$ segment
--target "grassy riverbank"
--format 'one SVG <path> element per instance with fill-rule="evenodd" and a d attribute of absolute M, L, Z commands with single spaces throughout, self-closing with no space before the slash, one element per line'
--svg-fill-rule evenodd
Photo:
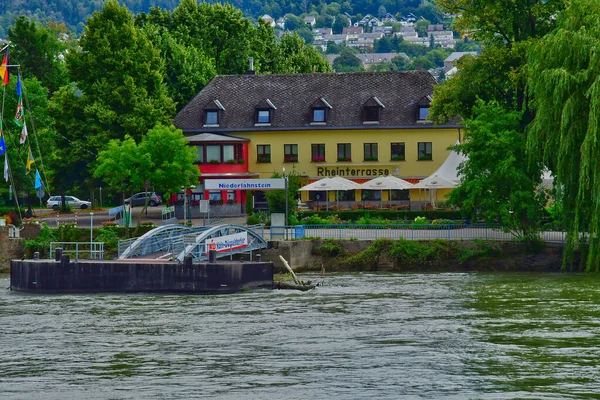
<path fill-rule="evenodd" d="M 350 240 L 316 239 L 309 241 L 279 242 L 267 257 L 274 261 L 275 255 L 280 254 L 290 260 L 293 268 L 297 271 L 320 271 L 331 272 L 356 271 L 429 272 L 440 271 L 561 271 L 563 251 L 562 245 L 539 243 L 532 244 L 517 242 L 512 242 L 477 240 L 430 240 L 426 241 L 379 239 L 370 241 Z M 571 270 L 577 271 L 577 261 Z"/>

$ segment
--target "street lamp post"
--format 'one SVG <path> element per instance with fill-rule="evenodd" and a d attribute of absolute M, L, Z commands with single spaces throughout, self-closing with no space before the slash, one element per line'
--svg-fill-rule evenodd
<path fill-rule="evenodd" d="M 288 180 L 286 175 L 285 174 L 285 167 L 282 168 L 284 169 L 282 169 L 285 187 L 285 224 L 287 227 L 288 223 Z"/>

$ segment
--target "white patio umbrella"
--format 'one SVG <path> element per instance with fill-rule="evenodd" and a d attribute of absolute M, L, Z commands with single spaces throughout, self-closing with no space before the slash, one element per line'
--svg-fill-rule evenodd
<path fill-rule="evenodd" d="M 458 185 L 458 182 L 436 175 L 432 175 L 425 178 L 413 185 L 413 188 L 428 189 L 432 189 L 453 188 Z"/>
<path fill-rule="evenodd" d="M 331 178 L 327 177 L 314 182 L 307 185 L 299 189 L 301 191 L 326 191 L 328 194 L 328 191 L 344 191 L 351 190 L 360 189 L 360 185 L 354 182 L 347 179 L 336 176 Z M 328 195 L 326 195 L 326 207 L 328 210 Z"/>
<path fill-rule="evenodd" d="M 430 176 L 423 179 L 417 183 L 413 185 L 413 188 L 424 189 L 429 189 L 431 194 L 431 190 L 435 191 L 437 189 L 443 189 L 445 188 L 450 189 L 456 187 L 458 184 L 458 182 L 434 174 Z M 435 193 L 433 200 L 435 206 Z"/>
<path fill-rule="evenodd" d="M 389 175 L 387 176 L 381 176 L 370 180 L 360 185 L 360 189 L 371 190 L 380 190 L 381 193 L 384 190 L 406 190 L 412 188 L 413 184 L 399 178 Z M 381 197 L 381 206 L 383 205 L 383 201 Z"/>

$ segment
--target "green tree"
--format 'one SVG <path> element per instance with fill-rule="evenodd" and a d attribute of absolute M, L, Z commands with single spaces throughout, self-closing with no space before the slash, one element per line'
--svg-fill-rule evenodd
<path fill-rule="evenodd" d="M 467 127 L 462 145 L 454 145 L 454 149 L 469 157 L 458 169 L 462 179 L 461 184 L 450 193 L 450 203 L 460 207 L 463 213 L 473 219 L 500 224 L 516 236 L 529 240 L 537 239 L 547 197 L 542 187 L 541 164 L 530 164 L 525 151 L 526 139 L 522 132 L 520 112 L 514 111 L 507 112 L 502 105 L 492 102 L 486 104 L 480 100 L 475 107 L 476 118 L 464 122 Z"/>
<path fill-rule="evenodd" d="M 250 21 L 243 17 L 241 11 L 229 4 L 224 5 L 219 3 L 211 4 L 204 2 L 198 3 L 194 0 L 182 0 L 178 7 L 173 11 L 170 29 L 180 43 L 184 43 L 198 47 L 205 54 L 213 60 L 217 74 L 238 74 L 246 71 L 249 54 L 249 47 L 254 29 Z"/>
<path fill-rule="evenodd" d="M 35 76 L 51 93 L 69 81 L 66 68 L 62 58 L 68 50 L 73 51 L 74 47 L 69 40 L 65 39 L 67 35 L 64 26 L 54 24 L 46 27 L 22 15 L 15 21 L 15 25 L 8 30 L 8 39 L 11 43 L 10 54 L 10 63 L 19 65 L 24 77 L 30 77 Z"/>
<path fill-rule="evenodd" d="M 464 33 L 468 33 L 473 40 L 484 42 L 501 43 L 510 47 L 513 43 L 527 40 L 531 38 L 542 36 L 552 30 L 555 24 L 555 15 L 565 8 L 567 0 L 515 0 L 508 3 L 491 1 L 475 2 L 468 0 L 436 0 L 436 4 L 442 12 L 460 15 L 454 22 L 454 29 Z"/>
<path fill-rule="evenodd" d="M 428 20 L 424 19 L 421 19 L 415 23 L 415 29 L 420 37 L 424 37 L 427 36 L 428 28 L 428 26 L 432 23 Z"/>
<path fill-rule="evenodd" d="M 564 222 L 568 233 L 565 263 L 572 262 L 575 250 L 583 250 L 582 263 L 588 271 L 600 272 L 600 202 L 597 197 L 600 192 L 600 176 L 598 166 L 600 147 L 598 140 L 600 133 L 599 117 L 600 103 L 600 65 L 598 61 L 598 49 L 600 45 L 600 12 L 596 1 L 579 0 L 571 2 L 570 6 L 557 17 L 558 26 L 555 31 L 547 35 L 534 45 L 529 55 L 530 91 L 532 95 L 535 118 L 530 125 L 528 146 L 532 153 L 542 155 L 544 163 L 553 173 L 555 178 L 554 185 L 562 190 L 562 195 L 557 199 L 564 212 Z"/>
<path fill-rule="evenodd" d="M 167 193 L 176 193 L 182 185 L 186 187 L 198 181 L 199 170 L 193 163 L 196 157 L 194 148 L 188 145 L 181 131 L 171 126 L 158 125 L 146 134 L 139 145 L 128 135 L 123 141 L 111 140 L 106 149 L 99 153 L 94 176 L 101 179 L 112 188 L 125 192 L 132 193 L 145 187 L 159 187 Z M 140 213 L 137 226 L 141 221 L 141 213 Z"/>
<path fill-rule="evenodd" d="M 151 164 L 151 168 L 145 172 L 144 177 L 145 181 L 152 187 L 156 187 L 168 193 L 177 193 L 182 186 L 187 187 L 198 182 L 199 172 L 198 167 L 193 163 L 196 159 L 196 152 L 194 147 L 188 145 L 182 131 L 171 125 L 169 126 L 158 125 L 145 135 L 139 146 L 140 153 L 149 157 Z"/>
<path fill-rule="evenodd" d="M 297 208 L 298 190 L 301 186 L 301 179 L 299 173 L 293 168 L 286 176 L 288 180 L 287 184 L 288 188 L 287 192 L 288 196 L 287 204 L 288 206 L 288 220 L 292 220 L 296 213 Z M 286 190 L 272 190 L 264 192 L 270 212 L 285 213 L 286 197 Z M 282 174 L 276 172 L 272 176 L 272 178 L 283 178 Z"/>
<path fill-rule="evenodd" d="M 304 20 L 300 17 L 296 16 L 292 14 L 287 14 L 286 17 L 285 25 L 285 29 L 290 31 L 294 31 L 305 25 Z"/>
<path fill-rule="evenodd" d="M 282 36 L 279 44 L 280 52 L 275 73 L 301 73 L 322 72 L 331 72 L 332 70 L 328 61 L 313 47 L 304 43 L 304 40 L 294 33 L 293 35 L 289 34 Z"/>
<path fill-rule="evenodd" d="M 349 22 L 348 18 L 344 15 L 342 14 L 338 14 L 335 18 L 335 20 L 332 25 L 332 30 L 334 34 L 341 34 L 344 28 L 349 26 Z"/>
<path fill-rule="evenodd" d="M 403 56 L 399 55 L 392 58 L 391 62 L 393 63 L 396 68 L 395 70 L 402 71 L 409 70 L 413 67 L 412 66 L 411 60 Z"/>
<path fill-rule="evenodd" d="M 165 62 L 166 66 L 164 80 L 169 96 L 177 105 L 178 110 L 184 107 L 216 74 L 214 65 L 210 59 L 204 54 L 200 48 L 183 43 L 177 41 L 167 29 L 150 23 L 144 23 L 141 28 L 147 37 L 151 39 L 155 48 L 160 52 L 161 57 Z"/>
<path fill-rule="evenodd" d="M 54 119 L 57 133 L 57 155 L 54 167 L 60 179 L 56 184 L 71 186 L 93 185 L 90 169 L 99 151 L 103 150 L 111 139 L 122 139 L 127 134 L 137 141 L 150 129 L 160 122 L 169 123 L 175 110 L 174 103 L 168 95 L 166 87 L 163 83 L 164 65 L 158 52 L 143 32 L 134 26 L 131 14 L 115 0 L 107 0 L 102 10 L 89 19 L 84 34 L 80 40 L 81 51 L 69 53 L 67 57 L 67 67 L 75 84 L 63 87 L 53 95 L 49 110 Z"/>
<path fill-rule="evenodd" d="M 132 193 L 143 187 L 145 176 L 151 169 L 153 164 L 150 156 L 141 152 L 133 137 L 127 136 L 122 140 L 114 139 L 109 142 L 105 150 L 100 151 L 98 155 L 94 172 L 94 177 L 99 178 L 111 188 L 123 193 Z"/>
<path fill-rule="evenodd" d="M 333 62 L 333 67 L 336 72 L 360 72 L 365 70 L 360 59 L 354 55 L 350 49 L 345 49 Z"/>

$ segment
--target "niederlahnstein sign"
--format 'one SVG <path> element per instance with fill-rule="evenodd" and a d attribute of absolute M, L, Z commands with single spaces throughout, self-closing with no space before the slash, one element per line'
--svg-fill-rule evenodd
<path fill-rule="evenodd" d="M 333 167 L 317 167 L 317 176 L 322 177 L 338 176 L 343 177 L 364 177 L 390 175 L 390 168 L 376 168 L 362 167 L 340 166 L 335 166 Z"/>

